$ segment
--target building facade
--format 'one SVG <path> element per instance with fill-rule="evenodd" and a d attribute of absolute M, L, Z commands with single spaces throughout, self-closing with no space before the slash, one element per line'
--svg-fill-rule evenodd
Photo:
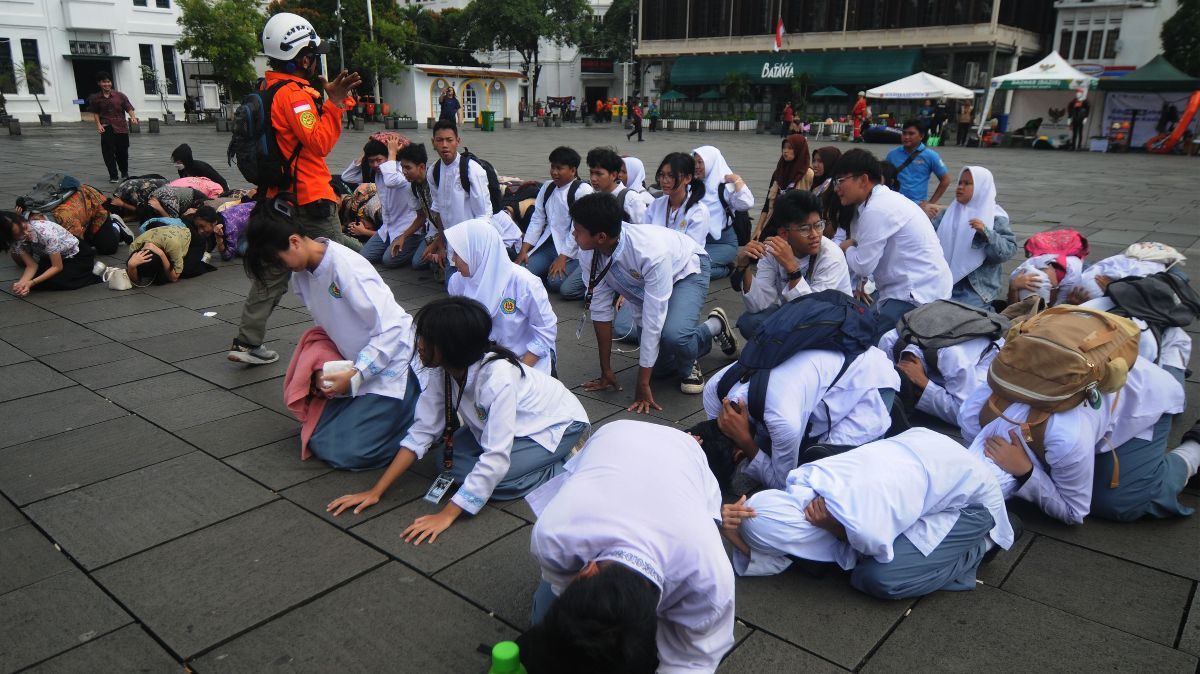
<path fill-rule="evenodd" d="M 1082 72 L 1097 77 L 1119 77 L 1144 65 L 1162 52 L 1161 33 L 1163 23 L 1174 15 L 1178 8 L 1178 0 L 1058 0 L 1054 5 L 1057 11 L 1053 48 L 1065 59 Z"/>
<path fill-rule="evenodd" d="M 96 74 L 102 70 L 111 73 L 115 87 L 125 93 L 137 110 L 138 118 L 162 117 L 164 108 L 182 116 L 184 99 L 190 85 L 185 79 L 184 57 L 177 50 L 179 9 L 173 0 L 0 0 L 0 72 L 11 72 L 30 62 L 39 63 L 45 76 L 44 88 L 32 92 L 28 83 L 5 78 L 3 92 L 9 114 L 23 121 L 37 122 L 39 111 L 38 101 L 55 122 L 83 120 L 81 101 L 97 91 Z M 157 74 L 157 82 L 142 78 L 141 66 L 147 66 Z"/>

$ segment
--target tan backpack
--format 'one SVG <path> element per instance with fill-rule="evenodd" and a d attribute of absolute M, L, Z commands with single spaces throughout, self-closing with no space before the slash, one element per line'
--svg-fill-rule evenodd
<path fill-rule="evenodd" d="M 1098 408 L 1101 393 L 1118 393 L 1137 358 L 1140 329 L 1132 321 L 1103 311 L 1071 305 L 1059 305 L 1012 326 L 1008 334 L 1004 346 L 989 367 L 988 381 L 992 394 L 980 413 L 981 428 L 1000 416 L 1019 426 L 1024 440 L 1044 465 L 1046 422 L 1052 414 L 1074 408 L 1086 401 Z M 1012 403 L 1026 403 L 1031 409 L 1024 423 L 1005 417 L 1005 412 Z M 1119 485 L 1115 454 L 1112 488 Z"/>

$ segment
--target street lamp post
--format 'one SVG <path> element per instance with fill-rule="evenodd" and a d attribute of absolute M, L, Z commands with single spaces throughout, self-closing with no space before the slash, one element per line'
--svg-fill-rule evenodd
<path fill-rule="evenodd" d="M 382 104 L 380 91 L 381 86 L 380 81 L 380 75 L 378 71 L 374 73 L 374 95 L 375 103 L 378 109 L 382 109 Z M 373 27 L 373 13 L 372 0 L 367 0 L 367 14 L 370 41 L 375 42 Z"/>

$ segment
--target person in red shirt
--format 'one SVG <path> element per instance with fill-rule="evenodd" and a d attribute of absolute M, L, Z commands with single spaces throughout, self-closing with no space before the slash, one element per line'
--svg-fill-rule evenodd
<path fill-rule="evenodd" d="M 794 111 L 791 102 L 787 102 L 783 110 L 782 114 L 781 137 L 785 137 L 789 134 L 789 130 L 794 120 Z"/>
<path fill-rule="evenodd" d="M 853 142 L 863 142 L 862 131 L 868 116 L 868 108 L 865 91 L 859 91 L 858 98 L 852 110 L 853 124 Z"/>
<path fill-rule="evenodd" d="M 126 122 L 126 114 L 135 126 L 138 122 L 133 105 L 123 93 L 114 89 L 111 74 L 102 71 L 97 73 L 97 83 L 101 90 L 88 98 L 88 111 L 92 113 L 101 141 L 102 156 L 109 173 L 109 182 L 114 184 L 129 178 L 128 155 L 130 127 Z"/>
<path fill-rule="evenodd" d="M 277 13 L 268 20 L 262 34 L 263 49 L 271 68 L 266 74 L 262 89 L 284 82 L 273 96 L 270 115 L 276 141 L 283 157 L 290 158 L 300 148 L 290 166 L 292 185 L 287 189 L 272 187 L 266 190 L 266 198 L 273 198 L 283 191 L 295 195 L 294 219 L 304 234 L 311 238 L 339 239 L 340 223 L 336 210 L 337 197 L 330 184 L 330 175 L 325 159 L 340 138 L 343 112 L 356 104 L 349 93 L 363 81 L 358 73 L 341 72 L 331 82 L 318 75 L 320 58 L 329 48 L 306 19 L 292 13 Z M 279 354 L 263 347 L 267 319 L 288 288 L 289 274 L 286 269 L 271 269 L 261 279 L 254 279 L 244 305 L 239 332 L 228 354 L 229 360 L 253 365 L 268 364 L 278 360 Z M 252 246 L 254 225 L 251 221 L 246 234 Z"/>

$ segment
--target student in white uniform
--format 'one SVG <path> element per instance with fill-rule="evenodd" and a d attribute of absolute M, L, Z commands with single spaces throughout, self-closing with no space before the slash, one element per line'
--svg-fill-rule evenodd
<path fill-rule="evenodd" d="M 1039 295 L 1048 307 L 1067 302 L 1082 280 L 1083 263 L 1079 257 L 1053 254 L 1035 255 L 1024 260 L 1010 274 L 1009 287 L 1007 300 L 1010 305 L 1032 295 Z"/>
<path fill-rule="evenodd" d="M 550 180 L 543 185 L 536 198 L 532 215 L 516 263 L 525 266 L 536 276 L 544 280 L 548 289 L 569 300 L 581 299 L 585 291 L 578 259 L 579 252 L 571 233 L 572 228 L 569 207 L 577 199 L 593 192 L 592 186 L 578 177 L 578 168 L 581 161 L 580 154 L 570 147 L 559 146 L 549 154 Z"/>
<path fill-rule="evenodd" d="M 665 227 L 684 234 L 696 241 L 702 248 L 705 244 L 710 231 L 709 214 L 702 202 L 705 188 L 703 182 L 694 180 L 695 163 L 691 156 L 679 152 L 668 154 L 658 166 L 657 177 L 664 194 L 652 202 L 646 214 L 646 223 Z"/>
<path fill-rule="evenodd" d="M 419 517 L 400 536 L 418 545 L 427 538 L 431 543 L 464 512 L 476 515 L 489 499 L 506 500 L 521 498 L 562 471 L 562 466 L 590 426 L 582 405 L 559 381 L 521 364 L 514 353 L 490 342 L 491 318 L 480 303 L 464 297 L 449 297 L 426 304 L 416 315 L 417 350 L 428 372 L 416 420 L 400 444 L 399 453 L 371 490 L 339 497 L 326 506 L 335 516 L 352 507 L 356 514 L 377 502 L 394 483 L 440 439 L 443 443 L 443 477 L 453 479 L 453 497 L 438 513 Z"/>
<path fill-rule="evenodd" d="M 1187 259 L 1172 247 L 1156 242 L 1139 242 L 1129 246 L 1123 253 L 1102 259 L 1081 272 L 1081 280 L 1076 292 L 1069 298 L 1072 303 L 1081 303 L 1103 296 L 1109 282 L 1130 276 L 1143 277 L 1166 271 Z"/>
<path fill-rule="evenodd" d="M 851 237 L 841 243 L 850 271 L 862 278 L 873 278 L 879 293 L 871 308 L 877 318 L 876 340 L 895 326 L 898 319 L 913 308 L 937 299 L 949 299 L 952 291 L 952 277 L 936 233 L 924 211 L 912 201 L 882 185 L 880 163 L 869 151 L 855 149 L 844 153 L 834 167 L 834 190 L 843 206 L 855 205 L 859 209 Z"/>
<path fill-rule="evenodd" d="M 777 234 L 762 241 L 752 240 L 739 252 L 735 274 L 742 274 L 742 290 L 745 310 L 736 323 L 742 335 L 749 340 L 760 324 L 782 304 L 809 293 L 832 289 L 851 295 L 853 291 L 844 253 L 833 241 L 823 236 L 825 222 L 821 218 L 822 205 L 819 199 L 809 191 L 791 190 L 778 197 L 775 203 L 774 219 L 780 228 Z"/>
<path fill-rule="evenodd" d="M 599 429 L 559 477 L 526 497 L 537 516 L 529 549 L 541 568 L 542 583 L 534 597 L 533 629 L 522 638 L 522 653 L 527 642 L 536 642 L 547 658 L 543 671 L 686 672 L 714 672 L 724 654 L 733 646 L 734 576 L 715 525 L 720 516 L 720 493 L 698 444 L 685 433 L 659 425 L 625 420 L 612 422 Z"/>
<path fill-rule="evenodd" d="M 905 347 L 895 365 L 911 385 L 915 403 L 910 402 L 915 409 L 954 426 L 958 425 L 959 412 L 966 398 L 987 379 L 988 368 L 1003 345 L 1003 339 L 992 340 L 985 337 L 977 337 L 949 346 L 936 349 L 936 362 L 934 368 L 927 362 L 925 353 L 919 346 L 911 344 Z M 897 330 L 893 329 L 884 334 L 878 345 L 880 350 L 893 357 L 898 336 Z M 902 382 L 901 395 L 906 395 Z"/>
<path fill-rule="evenodd" d="M 627 216 L 626 220 L 632 224 L 641 224 L 647 222 L 646 204 L 638 193 L 622 184 L 618 177 L 624 166 L 622 158 L 612 148 L 598 147 L 589 151 L 586 159 L 589 169 L 590 184 L 594 191 L 611 194 L 617 197 Z"/>
<path fill-rule="evenodd" d="M 489 311 L 492 318 L 491 340 L 518 355 L 524 364 L 547 375 L 553 374 L 556 348 L 557 318 L 549 302 L 547 292 L 540 280 L 526 269 L 510 261 L 500 236 L 487 221 L 477 219 L 464 222 L 446 232 L 454 257 L 454 264 L 459 273 L 448 279 L 448 293 L 477 300 Z"/>
<path fill-rule="evenodd" d="M 711 279 L 726 278 L 732 272 L 738 248 L 736 234 L 733 229 L 733 212 L 748 211 L 753 207 L 754 198 L 749 188 L 739 175 L 732 171 L 719 149 L 710 145 L 694 148 L 692 155 L 696 164 L 695 178 L 704 182 L 705 188 L 703 204 L 708 210 L 710 229 L 705 248 L 712 261 Z"/>
<path fill-rule="evenodd" d="M 796 468 L 788 475 L 785 487 L 758 492 L 746 501 L 723 506 L 723 532 L 734 546 L 734 567 L 739 576 L 773 575 L 786 569 L 795 557 L 813 561 L 834 563 L 851 572 L 850 585 L 864 593 L 884 599 L 903 599 L 923 596 L 939 590 L 968 592 L 976 587 L 976 571 L 991 548 L 1010 548 L 1015 538 L 999 485 L 990 468 L 954 441 L 931 430 L 919 428 Z"/>
<path fill-rule="evenodd" d="M 476 162 L 467 160 L 459 152 L 460 138 L 455 124 L 448 120 L 440 120 L 434 125 L 432 142 L 439 159 L 431 169 L 430 185 L 433 199 L 433 210 L 439 220 L 441 232 L 464 221 L 477 218 L 491 220 L 493 213 L 488 188 L 487 175 L 483 167 Z M 444 236 L 440 236 L 426 248 L 426 256 L 446 256 Z M 460 162 L 469 161 L 467 172 L 469 190 L 465 190 L 462 183 Z"/>
<path fill-rule="evenodd" d="M 364 244 L 360 253 L 369 261 L 390 269 L 409 266 L 421 240 L 420 236 L 410 236 L 408 231 L 423 224 L 424 218 L 418 218 L 412 186 L 400 161 L 399 152 L 410 144 L 409 140 L 399 135 L 390 135 L 385 145 L 377 140 L 370 140 L 364 150 L 364 156 L 375 175 L 377 195 L 382 207 L 381 228 Z M 376 151 L 383 145 L 383 156 Z M 392 245 L 399 242 L 399 246 Z"/>
<path fill-rule="evenodd" d="M 681 234 L 656 227 L 623 224 L 621 206 L 613 195 L 593 194 L 576 201 L 571 211 L 575 239 L 581 250 L 580 262 L 588 288 L 583 309 L 591 314 L 597 341 L 601 376 L 585 384 L 585 390 L 621 390 L 610 362 L 613 333 L 614 303 L 617 295 L 622 295 L 637 325 L 625 328 L 640 338 L 639 369 L 634 401 L 628 410 L 643 414 L 660 407 L 652 396 L 650 375 L 681 377 L 681 391 L 695 395 L 703 392 L 703 377 L 695 363 L 711 349 L 714 335 L 720 335 L 723 350 L 736 351 L 736 339 L 729 323 L 711 313 L 708 320 L 699 321 L 709 285 L 707 254 L 695 241 Z"/>
<path fill-rule="evenodd" d="M 891 425 L 890 408 L 901 381 L 885 353 L 871 346 L 843 369 L 846 359 L 840 352 L 822 350 L 802 350 L 771 370 L 762 419 L 752 418 L 748 401 L 750 382 L 736 382 L 722 400 L 718 388 L 722 377 L 732 365 L 711 376 L 705 386 L 703 397 L 705 411 L 710 420 L 716 420 L 721 432 L 729 439 L 737 454 L 748 459 L 739 472 L 767 488 L 782 489 L 789 473 L 800 464 L 802 449 L 814 443 L 825 444 L 830 452 L 866 444 L 882 437 Z"/>
<path fill-rule="evenodd" d="M 269 208 L 257 215 L 253 226 L 247 229 L 247 266 L 258 277 L 269 267 L 283 266 L 291 271 L 291 287 L 312 314 L 314 323 L 324 329 L 344 359 L 354 361 L 353 369 L 334 374 L 321 374 L 313 388 L 329 398 L 307 446 L 315 455 L 337 469 L 364 470 L 379 468 L 391 462 L 414 419 L 420 388 L 412 369 L 415 340 L 411 317 L 397 304 L 392 293 L 369 262 L 359 254 L 331 240 L 308 238 L 292 220 Z"/>
<path fill-rule="evenodd" d="M 951 297 L 956 301 L 990 310 L 1002 284 L 1002 265 L 1012 257 L 1016 249 L 1015 237 L 1011 229 L 1009 215 L 996 201 L 997 188 L 991 172 L 982 166 L 964 166 L 959 176 L 954 199 L 948 207 L 940 210 L 931 220 L 948 264 L 954 284 Z"/>
<path fill-rule="evenodd" d="M 628 156 L 622 156 L 623 165 L 622 170 L 617 179 L 631 189 L 648 209 L 655 199 L 654 195 L 647 190 L 645 183 L 645 169 L 644 164 L 639 158 Z"/>

